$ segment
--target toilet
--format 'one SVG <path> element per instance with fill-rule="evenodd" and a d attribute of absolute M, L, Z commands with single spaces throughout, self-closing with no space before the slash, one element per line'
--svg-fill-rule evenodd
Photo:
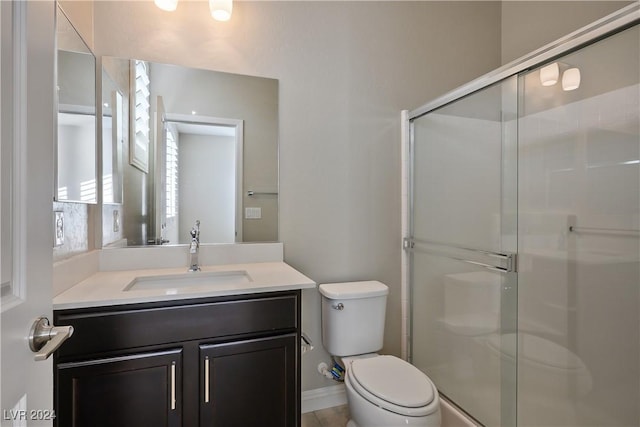
<path fill-rule="evenodd" d="M 386 303 L 389 287 L 378 281 L 353 282 L 321 284 L 319 290 L 322 296 L 322 338 L 325 349 L 333 356 L 340 359 L 346 371 L 344 380 L 351 419 L 346 427 L 361 427 L 440 426 L 440 404 L 437 390 L 430 378 L 408 362 L 394 356 L 377 354 L 383 345 Z"/>

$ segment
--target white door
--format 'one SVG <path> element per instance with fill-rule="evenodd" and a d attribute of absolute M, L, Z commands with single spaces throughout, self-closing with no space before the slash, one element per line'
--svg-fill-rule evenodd
<path fill-rule="evenodd" d="M 51 1 L 1 1 L 0 6 L 1 32 L 2 30 L 0 129 L 2 133 L 0 160 L 0 190 L 1 200 L 0 223 L 2 294 L 1 302 L 0 411 L 1 426 L 52 425 L 53 412 L 53 375 L 51 359 L 36 362 L 28 344 L 28 335 L 34 319 L 43 314 L 52 320 L 52 224 L 54 129 L 54 63 L 55 3 Z"/>

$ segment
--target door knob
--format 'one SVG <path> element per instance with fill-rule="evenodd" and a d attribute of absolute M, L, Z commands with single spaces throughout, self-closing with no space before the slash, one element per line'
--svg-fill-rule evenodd
<path fill-rule="evenodd" d="M 46 316 L 40 316 L 33 322 L 29 335 L 29 348 L 35 353 L 34 360 L 39 361 L 46 360 L 54 352 L 59 348 L 61 344 L 69 338 L 73 333 L 73 326 L 52 326 Z"/>

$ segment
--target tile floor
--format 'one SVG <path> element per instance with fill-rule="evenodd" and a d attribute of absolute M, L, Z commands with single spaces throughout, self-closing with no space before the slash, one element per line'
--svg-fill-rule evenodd
<path fill-rule="evenodd" d="M 349 414 L 347 405 L 344 405 L 320 410 L 313 412 L 306 413 L 302 415 L 301 426 L 304 427 L 345 427 L 349 419 Z"/>

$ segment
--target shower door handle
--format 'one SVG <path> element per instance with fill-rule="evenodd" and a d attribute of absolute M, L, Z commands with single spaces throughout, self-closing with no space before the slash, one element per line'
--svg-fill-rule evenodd
<path fill-rule="evenodd" d="M 452 259 L 474 265 L 482 267 L 495 272 L 504 273 L 516 272 L 515 265 L 516 254 L 507 255 L 507 267 L 496 266 L 480 262 L 452 256 L 447 254 L 439 253 L 436 251 L 430 251 L 426 250 L 425 252 L 435 255 L 443 256 Z"/>
<path fill-rule="evenodd" d="M 499 273 L 508 273 L 517 272 L 517 253 L 495 252 L 481 249 L 443 243 L 434 241 L 405 238 L 403 241 L 403 247 L 406 251 L 425 253 L 444 257 L 484 268 Z M 447 252 L 447 248 L 450 251 L 462 251 L 471 254 L 500 259 L 504 261 L 504 265 L 495 265 L 471 259 Z M 432 247 L 438 247 L 441 249 L 436 249 Z"/>

